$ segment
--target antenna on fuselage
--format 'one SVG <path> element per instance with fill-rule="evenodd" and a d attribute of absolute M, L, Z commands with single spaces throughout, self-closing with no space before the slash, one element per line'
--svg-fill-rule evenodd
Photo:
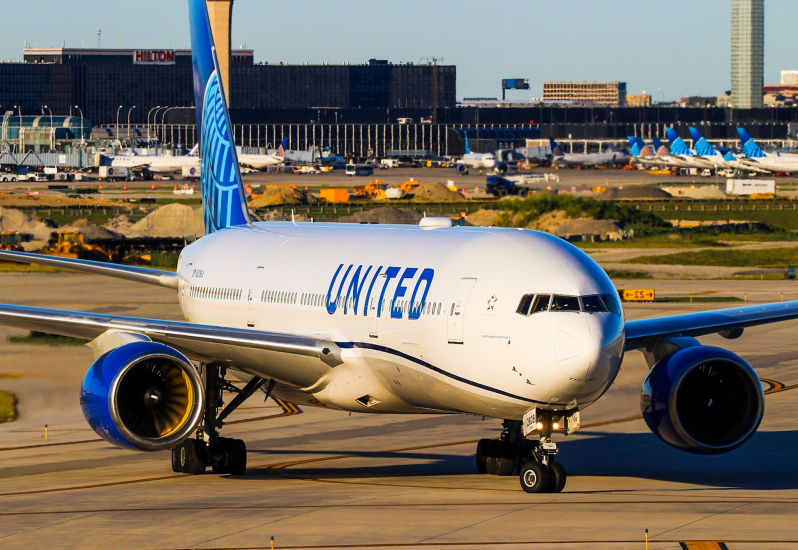
<path fill-rule="evenodd" d="M 291 211 L 291 220 L 294 225 L 297 225 L 295 221 L 294 210 L 293 208 Z"/>

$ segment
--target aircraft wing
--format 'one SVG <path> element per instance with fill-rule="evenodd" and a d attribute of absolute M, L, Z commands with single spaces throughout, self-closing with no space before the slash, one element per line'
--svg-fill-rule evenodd
<path fill-rule="evenodd" d="M 0 305 L 0 325 L 8 326 L 76 338 L 93 340 L 110 331 L 143 335 L 153 341 L 171 346 L 195 360 L 205 362 L 229 362 L 239 368 L 251 370 L 274 377 L 274 372 L 262 372 L 275 362 L 276 354 L 302 356 L 322 362 L 331 367 L 341 364 L 339 347 L 333 342 L 323 338 L 255 330 L 193 324 L 184 322 L 156 320 L 10 305 Z"/>
<path fill-rule="evenodd" d="M 653 318 L 630 321 L 626 322 L 626 350 L 634 350 L 651 346 L 663 338 L 681 336 L 698 337 L 711 334 L 722 333 L 759 325 L 789 320 L 798 319 L 798 301 L 791 301 L 716 310 Z"/>
<path fill-rule="evenodd" d="M 137 282 L 150 284 L 177 289 L 181 278 L 177 273 L 139 267 L 85 260 L 64 258 L 53 256 L 22 252 L 0 250 L 0 260 L 29 264 L 33 264 L 87 273 L 115 277 Z"/>

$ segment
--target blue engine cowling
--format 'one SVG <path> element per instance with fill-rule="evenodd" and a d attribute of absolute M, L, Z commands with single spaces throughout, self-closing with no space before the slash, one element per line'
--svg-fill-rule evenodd
<path fill-rule="evenodd" d="M 659 361 L 648 374 L 642 388 L 641 407 L 644 419 L 651 430 L 665 442 L 680 450 L 698 454 L 720 454 L 733 450 L 745 443 L 757 431 L 764 413 L 764 393 L 756 371 L 741 358 L 725 349 L 706 346 L 696 346 L 679 350 Z"/>
<path fill-rule="evenodd" d="M 103 355 L 92 364 L 83 381 L 80 400 L 84 417 L 97 434 L 110 443 L 131 450 L 154 451 L 168 449 L 182 442 L 192 434 L 202 417 L 204 406 L 204 385 L 194 365 L 180 352 L 166 345 L 147 341 L 126 344 Z"/>
<path fill-rule="evenodd" d="M 459 174 L 464 175 L 468 174 L 469 170 L 469 166 L 464 164 L 456 164 L 455 169 Z"/>

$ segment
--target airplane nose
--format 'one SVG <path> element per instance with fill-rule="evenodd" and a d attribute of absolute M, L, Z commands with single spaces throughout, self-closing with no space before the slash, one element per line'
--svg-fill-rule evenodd
<path fill-rule="evenodd" d="M 597 323 L 591 323 L 586 316 L 581 315 L 566 322 L 560 326 L 555 336 L 555 357 L 561 370 L 570 377 L 575 379 L 584 380 L 590 371 L 595 368 L 601 357 L 602 347 L 602 336 Z"/>

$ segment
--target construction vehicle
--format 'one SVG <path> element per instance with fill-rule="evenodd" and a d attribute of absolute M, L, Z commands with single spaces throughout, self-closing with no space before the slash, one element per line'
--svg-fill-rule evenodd
<path fill-rule="evenodd" d="M 0 250 L 13 251 L 22 251 L 24 250 L 21 244 L 21 239 L 18 231 L 14 231 L 2 232 L 0 239 Z"/>
<path fill-rule="evenodd" d="M 411 179 L 400 185 L 399 188 L 406 194 L 411 193 L 414 188 L 421 185 L 421 182 L 415 180 L 411 178 Z"/>
<path fill-rule="evenodd" d="M 43 254 L 67 258 L 92 260 L 97 261 L 110 261 L 110 254 L 103 248 L 86 242 L 83 234 L 76 231 L 60 231 L 52 235 L 49 245 L 42 250 Z"/>
<path fill-rule="evenodd" d="M 385 191 L 387 190 L 388 186 L 380 180 L 373 180 L 368 185 L 362 186 L 354 186 L 352 189 L 352 193 L 357 199 L 382 200 L 386 199 Z"/>

